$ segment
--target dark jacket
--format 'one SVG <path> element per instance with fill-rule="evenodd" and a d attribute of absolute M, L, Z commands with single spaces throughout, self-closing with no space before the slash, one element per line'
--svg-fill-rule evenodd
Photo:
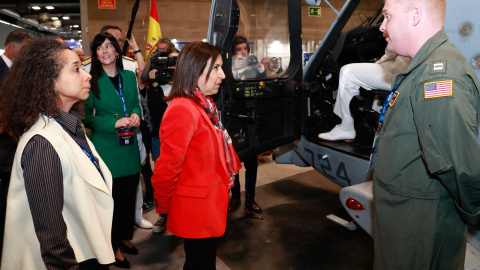
<path fill-rule="evenodd" d="M 151 133 L 151 137 L 159 138 L 159 130 L 162 119 L 168 104 L 163 100 L 164 96 L 163 90 L 161 86 L 154 87 L 150 85 L 147 90 L 147 106 L 150 112 Z"/>

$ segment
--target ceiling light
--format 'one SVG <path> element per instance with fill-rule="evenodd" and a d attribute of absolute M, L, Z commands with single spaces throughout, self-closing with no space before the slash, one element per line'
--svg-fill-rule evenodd
<path fill-rule="evenodd" d="M 49 10 L 53 10 L 55 8 L 52 6 L 46 6 L 45 8 Z"/>
<path fill-rule="evenodd" d="M 32 9 L 35 10 L 39 10 L 42 9 L 38 6 L 32 6 Z"/>
<path fill-rule="evenodd" d="M 65 16 L 61 18 L 64 20 L 69 20 L 71 18 L 67 16 Z"/>
<path fill-rule="evenodd" d="M 56 17 L 51 17 L 52 20 L 58 20 L 60 18 Z"/>
<path fill-rule="evenodd" d="M 79 25 L 73 25 L 74 28 L 79 28 Z"/>

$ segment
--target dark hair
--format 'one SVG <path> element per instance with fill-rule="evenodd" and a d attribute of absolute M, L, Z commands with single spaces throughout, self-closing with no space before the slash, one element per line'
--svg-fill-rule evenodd
<path fill-rule="evenodd" d="M 173 43 L 172 43 L 170 39 L 166 38 L 160 38 L 156 43 L 156 45 L 163 43 L 165 43 L 169 45 L 169 49 L 173 48 L 175 47 Z"/>
<path fill-rule="evenodd" d="M 6 38 L 5 42 L 5 46 L 6 46 L 11 43 L 20 44 L 24 42 L 26 40 L 32 40 L 32 37 L 27 33 L 21 30 L 17 30 L 10 32 Z"/>
<path fill-rule="evenodd" d="M 100 31 L 100 33 L 108 33 L 106 32 L 110 29 L 120 30 L 118 31 L 122 32 L 121 28 L 117 27 L 119 26 L 111 25 L 106 25 L 102 27 Z"/>
<path fill-rule="evenodd" d="M 98 99 L 99 97 L 100 90 L 98 86 L 98 80 L 101 76 L 103 67 L 102 68 L 102 63 L 98 60 L 98 56 L 96 52 L 98 47 L 102 45 L 105 40 L 108 39 L 115 49 L 119 56 L 116 59 L 116 66 L 121 70 L 123 70 L 122 55 L 121 50 L 117 41 L 114 36 L 106 32 L 104 33 L 100 33 L 95 36 L 91 44 L 92 61 L 90 73 L 92 75 L 91 84 L 91 91 Z"/>
<path fill-rule="evenodd" d="M 208 60 L 212 58 L 206 78 L 208 79 L 216 60 L 221 54 L 220 48 L 201 41 L 195 41 L 186 45 L 181 51 L 178 57 L 176 67 L 172 84 L 172 88 L 167 100 L 170 100 L 176 97 L 186 97 L 195 99 L 194 95 L 194 91 L 197 86 L 198 80 L 206 67 Z"/>
<path fill-rule="evenodd" d="M 248 43 L 248 40 L 243 36 L 239 35 L 235 35 L 232 41 L 232 52 L 235 53 L 235 48 L 237 45 L 244 44 L 244 42 L 247 46 L 247 52 L 250 53 L 250 47 Z"/>
<path fill-rule="evenodd" d="M 165 55 L 168 56 L 172 53 L 179 53 L 179 49 L 178 51 L 175 47 L 171 47 L 173 48 L 169 48 L 166 52 L 165 50 Z"/>
<path fill-rule="evenodd" d="M 23 52 L 19 54 L 13 63 L 12 67 L 8 70 L 2 82 L 0 89 L 0 125 L 17 136 L 21 135 L 35 124 L 40 114 L 47 114 L 56 118 L 60 117 L 58 105 L 59 99 L 58 95 L 55 90 L 55 83 L 58 79 L 62 69 L 66 64 L 66 57 L 61 53 L 66 50 L 70 50 L 68 46 L 51 39 L 38 39 L 25 46 Z M 74 106 L 74 110 L 82 112 L 84 101 L 79 101 Z"/>

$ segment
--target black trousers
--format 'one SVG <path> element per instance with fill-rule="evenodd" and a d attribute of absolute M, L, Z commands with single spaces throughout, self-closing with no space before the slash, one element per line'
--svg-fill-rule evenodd
<path fill-rule="evenodd" d="M 141 172 L 144 180 L 145 186 L 145 191 L 146 189 L 145 195 L 143 199 L 144 202 L 153 202 L 153 196 L 154 192 L 151 180 L 153 173 L 150 161 L 150 157 L 149 152 L 147 152 L 145 164 L 142 164 L 142 170 Z"/>
<path fill-rule="evenodd" d="M 7 197 L 8 187 L 9 189 L 10 176 L 11 172 L 6 172 L 8 173 L 0 173 L 0 260 L 1 262 L 2 254 L 3 241 L 4 233 L 5 221 L 6 211 Z"/>
<path fill-rule="evenodd" d="M 258 163 L 257 156 L 248 157 L 244 160 L 245 172 L 245 199 L 247 203 L 253 201 L 255 197 L 255 191 L 257 176 Z M 237 173 L 234 183 L 234 185 L 231 190 L 232 194 L 232 198 L 236 199 L 240 199 L 240 191 L 241 189 L 239 180 L 239 176 Z"/>
<path fill-rule="evenodd" d="M 183 269 L 186 270 L 215 270 L 216 268 L 217 239 L 217 238 L 191 239 L 185 238 L 184 248 L 186 256 L 186 260 Z"/>
<path fill-rule="evenodd" d="M 112 246 L 114 250 L 121 246 L 121 240 L 131 240 L 133 236 L 135 217 L 135 210 L 136 194 L 139 178 L 139 173 L 136 174 L 117 178 L 113 178 L 113 189 L 112 194 L 114 201 L 114 207 L 112 227 Z"/>

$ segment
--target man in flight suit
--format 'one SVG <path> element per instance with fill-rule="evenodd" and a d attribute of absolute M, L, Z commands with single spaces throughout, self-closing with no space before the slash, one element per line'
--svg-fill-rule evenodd
<path fill-rule="evenodd" d="M 387 109 L 375 150 L 373 189 L 375 206 L 374 229 L 374 246 L 375 252 L 374 269 L 422 269 L 463 269 L 465 256 L 467 227 L 466 222 L 476 223 L 479 219 L 480 201 L 480 168 L 478 161 L 480 154 L 480 144 L 477 139 L 480 121 L 479 106 L 479 92 L 480 82 L 467 61 L 449 41 L 443 27 L 447 0 L 386 0 L 383 12 L 384 20 L 380 28 L 386 38 L 388 50 L 413 59 L 408 67 L 392 81 L 392 94 L 387 100 L 383 110 Z"/>

